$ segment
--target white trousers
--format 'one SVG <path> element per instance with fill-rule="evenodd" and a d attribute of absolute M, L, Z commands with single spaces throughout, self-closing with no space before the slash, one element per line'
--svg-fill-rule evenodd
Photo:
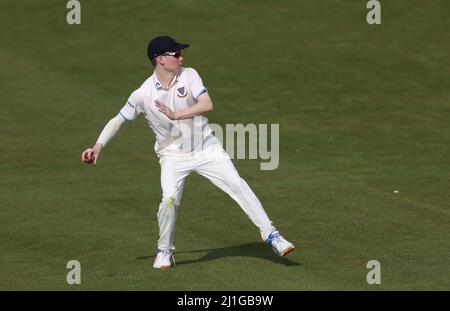
<path fill-rule="evenodd" d="M 161 170 L 161 183 L 163 194 L 158 213 L 159 233 L 158 249 L 161 251 L 175 250 L 173 239 L 177 215 L 180 205 L 185 179 L 191 172 L 196 172 L 205 177 L 235 200 L 250 219 L 259 229 L 263 240 L 267 239 L 270 233 L 276 230 L 258 199 L 245 181 L 240 177 L 229 156 L 220 145 L 214 145 L 188 158 L 180 158 L 165 156 L 161 156 L 160 160 Z"/>

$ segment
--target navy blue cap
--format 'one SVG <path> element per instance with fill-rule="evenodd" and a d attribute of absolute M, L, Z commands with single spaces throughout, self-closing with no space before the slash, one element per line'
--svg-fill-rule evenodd
<path fill-rule="evenodd" d="M 159 36 L 152 39 L 149 43 L 147 50 L 147 54 L 150 60 L 153 60 L 154 58 L 167 52 L 176 52 L 189 47 L 189 44 L 184 44 L 176 42 L 176 40 L 169 36 Z"/>

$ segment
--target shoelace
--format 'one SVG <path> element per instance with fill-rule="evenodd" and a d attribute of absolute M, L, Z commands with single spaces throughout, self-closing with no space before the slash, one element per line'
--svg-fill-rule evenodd
<path fill-rule="evenodd" d="M 166 256 L 170 256 L 172 258 L 173 264 L 173 265 L 177 264 L 175 262 L 175 260 L 172 252 L 168 251 L 163 251 L 163 255 Z"/>
<path fill-rule="evenodd" d="M 280 235 L 279 234 L 275 237 L 275 241 L 278 243 L 281 243 L 282 241 L 282 239 Z"/>

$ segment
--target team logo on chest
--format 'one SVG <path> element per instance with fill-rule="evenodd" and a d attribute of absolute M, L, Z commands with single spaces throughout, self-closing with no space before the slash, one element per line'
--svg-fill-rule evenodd
<path fill-rule="evenodd" d="M 185 97 L 187 95 L 187 91 L 185 87 L 183 86 L 184 87 L 177 88 L 177 93 L 178 97 Z"/>

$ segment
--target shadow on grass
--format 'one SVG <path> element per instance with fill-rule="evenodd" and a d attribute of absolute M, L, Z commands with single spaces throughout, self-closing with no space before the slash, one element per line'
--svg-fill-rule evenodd
<path fill-rule="evenodd" d="M 193 253 L 206 253 L 205 255 L 197 259 L 191 260 L 177 260 L 175 265 L 182 265 L 214 260 L 226 257 L 252 257 L 267 260 L 279 264 L 290 266 L 297 266 L 302 264 L 298 263 L 292 261 L 286 257 L 277 256 L 268 246 L 263 243 L 247 243 L 236 246 L 230 246 L 221 248 L 196 250 L 188 251 L 176 252 L 175 255 Z M 149 256 L 138 257 L 135 259 L 141 260 L 153 258 L 156 256 Z"/>

